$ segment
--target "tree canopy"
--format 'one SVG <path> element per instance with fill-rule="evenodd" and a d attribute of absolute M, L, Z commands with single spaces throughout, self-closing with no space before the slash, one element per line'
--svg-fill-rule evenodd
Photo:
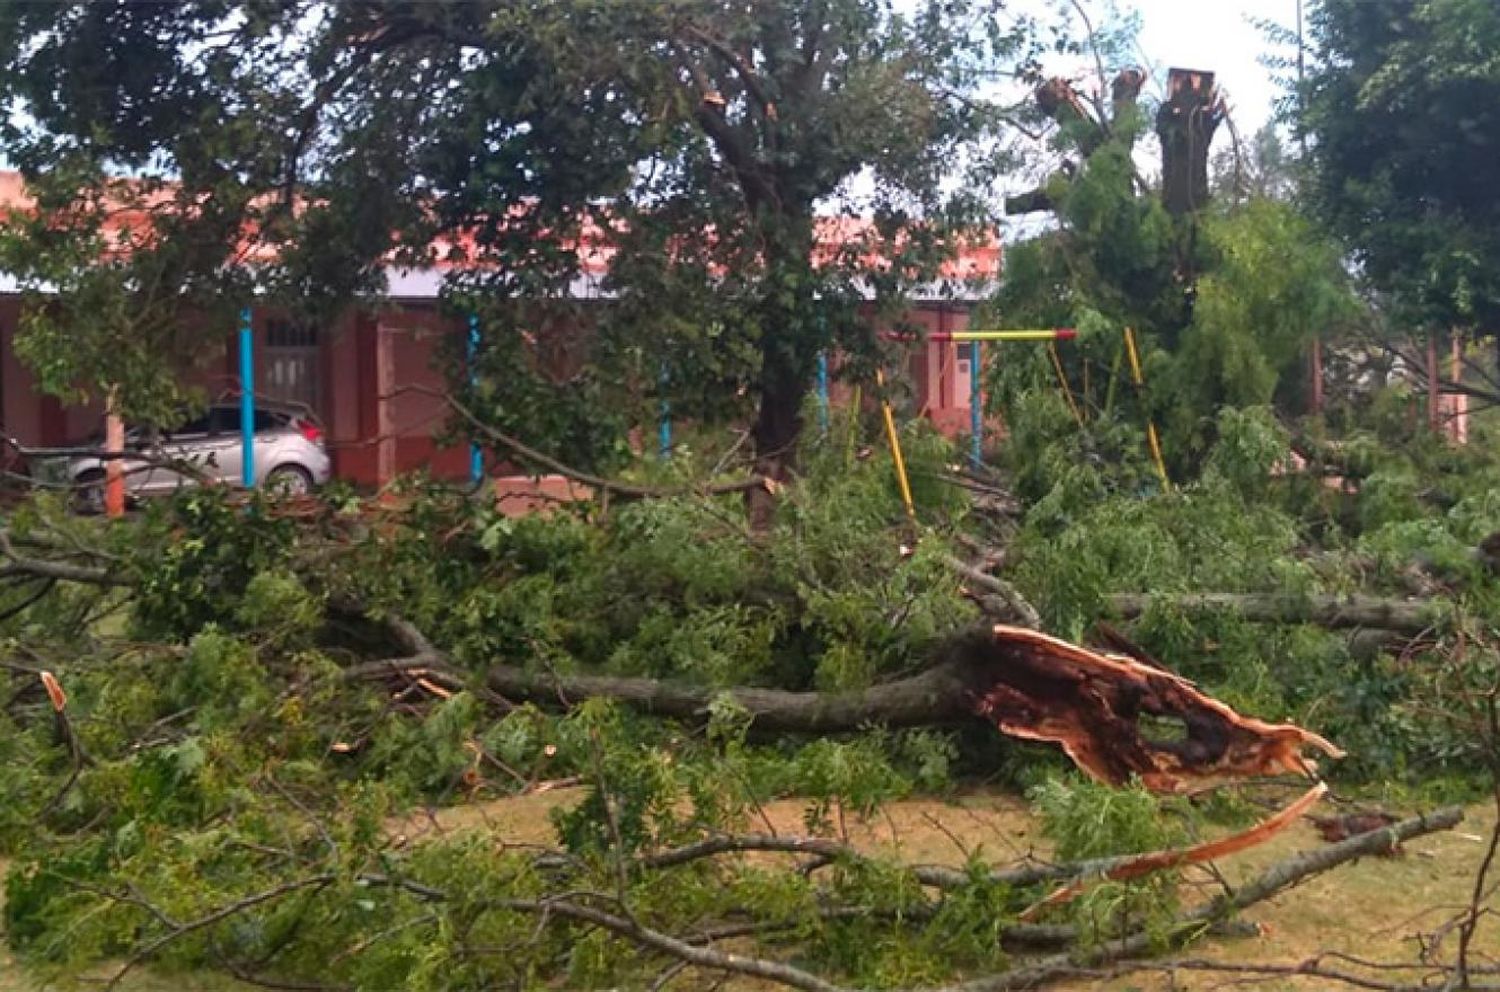
<path fill-rule="evenodd" d="M 664 396 L 692 411 L 752 413 L 760 471 L 778 478 L 800 430 L 800 409 L 819 351 L 838 346 L 857 358 L 873 354 L 875 342 L 856 304 L 872 301 L 877 311 L 913 285 L 932 281 L 983 213 L 945 179 L 996 119 L 975 96 L 983 78 L 1018 70 L 1028 36 L 1008 24 L 997 0 L 925 3 L 899 13 L 887 0 L 614 3 L 598 1 L 418 3 L 25 4 L 8 10 L 0 30 L 14 156 L 34 182 L 82 199 L 108 170 L 175 181 L 182 204 L 212 203 L 225 219 L 252 225 L 280 258 L 249 273 L 258 288 L 306 307 L 336 304 L 376 284 L 393 248 L 408 262 L 430 261 L 434 237 L 455 236 L 463 245 L 451 303 L 484 319 L 479 383 L 467 398 L 491 422 L 594 461 L 622 437 L 599 411 Z M 579 243 L 595 231 L 618 250 L 598 291 L 612 298 L 587 361 L 559 381 L 531 360 L 527 332 L 577 302 L 567 298 L 581 275 Z M 820 245 L 817 215 L 853 190 L 860 202 L 841 204 L 869 218 Z M 96 179 L 82 184 L 67 163 L 85 163 Z"/>
<path fill-rule="evenodd" d="M 1500 321 L 1500 167 L 1500 8 L 1485 0 L 1323 0 L 1310 8 L 1307 38 L 1311 59 L 1296 121 L 1309 140 L 1310 202 L 1331 228 L 1346 239 L 1365 275 L 1403 308 L 1403 316 L 1420 324 L 1493 332 Z"/>

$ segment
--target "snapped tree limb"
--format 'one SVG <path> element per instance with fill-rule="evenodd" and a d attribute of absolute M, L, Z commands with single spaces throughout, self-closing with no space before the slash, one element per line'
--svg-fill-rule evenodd
<path fill-rule="evenodd" d="M 725 695 L 749 713 L 756 731 L 807 733 L 848 732 L 870 724 L 903 727 L 950 723 L 980 715 L 1009 736 L 1056 743 L 1088 774 L 1107 783 L 1123 784 L 1136 775 L 1150 788 L 1171 792 L 1190 780 L 1275 774 L 1286 771 L 1310 775 L 1315 766 L 1301 754 L 1307 747 L 1336 758 L 1344 753 L 1322 737 L 1290 724 L 1270 724 L 1240 715 L 1175 675 L 1130 659 L 1102 655 L 1029 629 L 1001 625 L 956 636 L 938 647 L 936 665 L 917 675 L 853 692 L 805 692 L 753 687 L 718 689 L 650 679 L 532 672 L 509 666 L 493 666 L 484 677 L 485 688 L 505 699 L 568 708 L 590 698 L 608 698 L 643 713 L 692 721 L 704 720 L 712 700 Z M 1154 740 L 1139 726 L 1142 716 L 1179 721 L 1184 731 L 1181 740 Z"/>
<path fill-rule="evenodd" d="M 1338 759 L 1344 753 L 1326 739 L 1292 724 L 1268 724 L 1239 714 L 1176 675 L 1128 658 L 1104 655 L 1034 631 L 996 625 L 992 653 L 993 684 L 977 698 L 975 709 L 1011 736 L 1058 743 L 1079 767 L 1098 780 L 1121 785 L 1135 775 L 1151 790 L 1174 791 L 1190 780 L 1263 776 L 1284 772 L 1312 776 L 1316 766 L 1301 754 L 1310 747 Z M 1182 732 L 1179 740 L 1157 740 L 1142 729 L 1142 716 L 1179 722 Z"/>

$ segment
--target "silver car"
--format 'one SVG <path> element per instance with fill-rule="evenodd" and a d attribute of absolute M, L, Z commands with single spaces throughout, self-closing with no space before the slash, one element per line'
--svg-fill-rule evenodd
<path fill-rule="evenodd" d="M 243 457 L 240 407 L 236 404 L 219 404 L 211 407 L 203 416 L 170 432 L 128 428 L 123 461 L 127 494 L 131 499 L 171 492 L 207 481 L 236 486 L 243 485 Z M 254 459 L 256 485 L 289 495 L 303 494 L 329 481 L 332 465 L 325 448 L 322 430 L 312 419 L 290 412 L 261 408 L 254 410 Z M 87 512 L 101 512 L 104 505 L 105 459 L 93 452 L 32 459 L 32 476 L 50 485 L 66 485 L 76 490 L 78 507 Z"/>

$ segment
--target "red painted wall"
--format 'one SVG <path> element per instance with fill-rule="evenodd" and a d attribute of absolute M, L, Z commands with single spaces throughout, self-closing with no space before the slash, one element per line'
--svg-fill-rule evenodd
<path fill-rule="evenodd" d="M 464 322 L 441 316 L 434 304 L 415 303 L 348 312 L 320 335 L 320 411 L 336 476 L 363 485 L 379 485 L 378 456 L 380 409 L 377 375 L 381 359 L 391 362 L 393 389 L 387 416 L 394 438 L 394 465 L 400 474 L 425 469 L 438 479 L 467 479 L 470 454 L 466 442 L 440 447 L 436 439 L 448 422 L 442 399 L 408 389 L 413 386 L 440 391 L 446 385 L 437 364 L 442 338 L 465 333 Z M 18 296 L 0 296 L 0 411 L 6 432 L 29 445 L 61 444 L 78 440 L 98 429 L 102 411 L 97 403 L 69 408 L 39 394 L 31 376 L 14 353 L 13 338 L 21 307 Z M 953 436 L 968 432 L 968 381 L 959 368 L 967 359 L 967 347 L 943 342 L 927 342 L 912 346 L 907 368 L 912 390 L 911 414 L 929 416 L 940 430 Z M 212 359 L 191 378 L 213 398 L 235 395 L 240 385 L 236 328 L 225 328 L 223 359 Z M 916 307 L 904 320 L 928 331 L 959 331 L 969 324 L 965 309 L 955 306 L 943 311 L 935 307 Z M 258 308 L 253 319 L 257 342 L 257 384 L 266 384 L 266 333 L 275 312 Z M 830 391 L 835 404 L 848 399 L 848 388 L 836 380 Z M 382 335 L 386 337 L 384 356 L 380 347 Z"/>

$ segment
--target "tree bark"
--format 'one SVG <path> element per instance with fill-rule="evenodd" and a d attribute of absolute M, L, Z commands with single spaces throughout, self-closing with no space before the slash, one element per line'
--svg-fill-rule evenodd
<path fill-rule="evenodd" d="M 1431 332 L 1427 337 L 1425 354 L 1426 366 L 1428 428 L 1435 435 L 1441 431 L 1441 405 L 1439 386 L 1440 379 L 1435 332 Z"/>
<path fill-rule="evenodd" d="M 748 522 L 752 532 L 762 533 L 770 529 L 774 515 L 777 487 L 788 482 L 794 468 L 796 448 L 803 428 L 801 405 L 810 384 L 806 376 L 775 352 L 777 342 L 769 342 L 763 361 L 757 417 L 752 432 L 755 454 L 754 475 L 771 483 L 746 490 Z"/>
<path fill-rule="evenodd" d="M 531 673 L 507 666 L 490 669 L 485 678 L 486 688 L 506 698 L 569 708 L 591 698 L 607 698 L 649 715 L 692 721 L 705 720 L 710 702 L 726 695 L 753 716 L 753 726 L 757 731 L 816 733 L 848 732 L 873 722 L 891 727 L 911 727 L 973 718 L 970 675 L 962 663 L 955 661 L 941 664 L 913 677 L 848 693 L 803 692 L 749 687 L 718 689 L 650 679 L 581 675 L 552 675 Z"/>
<path fill-rule="evenodd" d="M 795 183 L 785 177 L 778 185 L 785 195 L 758 206 L 752 203 L 752 212 L 759 214 L 764 233 L 764 266 L 759 305 L 761 366 L 758 379 L 759 403 L 751 434 L 755 456 L 754 474 L 769 483 L 746 491 L 748 523 L 753 533 L 764 533 L 772 525 L 779 487 L 788 482 L 795 468 L 797 448 L 803 429 L 802 404 L 811 388 L 816 355 L 824 345 L 813 311 L 817 304 L 812 288 L 817 282 L 813 269 L 815 241 L 812 201 L 796 194 Z"/>
<path fill-rule="evenodd" d="M 1185 611 L 1228 610 L 1252 622 L 1287 624 L 1309 623 L 1333 629 L 1378 628 L 1413 636 L 1448 625 L 1451 618 L 1446 604 L 1437 600 L 1398 600 L 1359 595 L 1342 596 L 1326 595 L 1293 596 L 1263 593 L 1162 593 L 1158 594 L 1122 593 L 1107 597 L 1109 607 L 1124 620 L 1139 617 L 1154 605 L 1163 604 Z"/>

